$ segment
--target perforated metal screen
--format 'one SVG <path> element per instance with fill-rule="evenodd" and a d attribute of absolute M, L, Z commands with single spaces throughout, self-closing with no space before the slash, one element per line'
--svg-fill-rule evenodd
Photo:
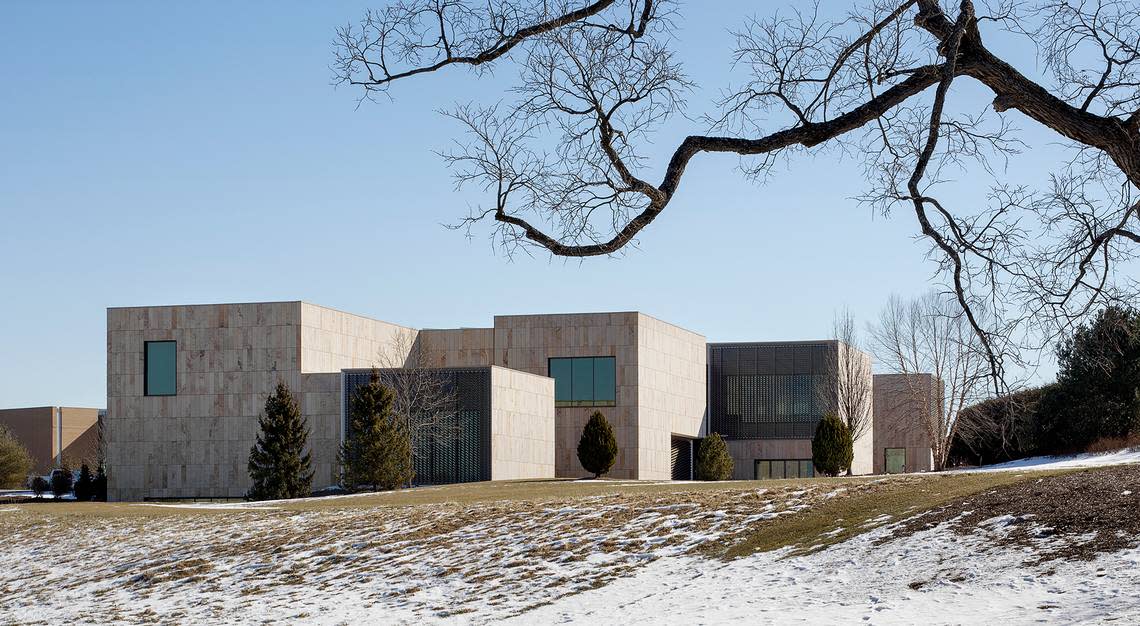
<path fill-rule="evenodd" d="M 394 384 L 394 377 L 431 375 L 438 378 L 439 385 L 426 385 L 440 391 L 452 408 L 440 410 L 437 402 L 430 421 L 424 422 L 422 417 L 413 415 L 413 462 L 416 484 L 432 485 L 491 480 L 491 443 L 490 430 L 491 408 L 490 369 L 486 368 L 446 368 L 414 371 L 391 369 L 378 370 L 382 383 Z M 344 372 L 343 414 L 345 418 L 345 437 L 351 437 L 350 399 L 355 389 L 369 382 L 371 370 L 351 370 Z"/>
<path fill-rule="evenodd" d="M 810 438 L 828 405 L 826 377 L 828 359 L 835 347 L 826 343 L 806 343 L 802 344 L 714 344 L 709 346 L 709 406 L 711 431 L 732 439 L 787 439 Z"/>

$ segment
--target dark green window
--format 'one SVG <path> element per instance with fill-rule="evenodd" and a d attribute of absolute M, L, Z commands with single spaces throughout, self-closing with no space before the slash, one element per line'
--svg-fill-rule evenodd
<path fill-rule="evenodd" d="M 151 396 L 158 396 L 175 395 L 177 382 L 176 369 L 176 341 L 146 341 L 144 345 L 144 395 Z"/>
<path fill-rule="evenodd" d="M 755 478 L 760 480 L 769 479 L 800 478 L 809 478 L 814 476 L 814 468 L 811 460 L 796 459 L 792 460 L 755 460 Z"/>
<path fill-rule="evenodd" d="M 549 358 L 549 376 L 555 379 L 555 405 L 560 407 L 577 406 L 614 406 L 616 402 L 616 369 L 614 357 L 576 357 L 572 358 Z"/>

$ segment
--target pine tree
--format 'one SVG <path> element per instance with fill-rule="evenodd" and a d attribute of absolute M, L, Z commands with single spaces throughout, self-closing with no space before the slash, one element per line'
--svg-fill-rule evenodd
<path fill-rule="evenodd" d="M 734 463 L 724 440 L 719 434 L 714 432 L 700 442 L 696 457 L 696 470 L 695 475 L 698 480 L 715 481 L 728 480 L 731 476 Z"/>
<path fill-rule="evenodd" d="M 71 470 L 64 462 L 60 467 L 52 471 L 50 481 L 50 487 L 55 498 L 58 499 L 72 491 L 73 479 Z"/>
<path fill-rule="evenodd" d="M 615 437 L 611 426 L 603 414 L 599 411 L 595 411 L 585 426 L 577 448 L 577 455 L 583 468 L 592 473 L 595 478 L 599 478 L 610 470 L 616 460 L 618 449 Z"/>
<path fill-rule="evenodd" d="M 274 393 L 267 397 L 263 415 L 259 416 L 259 432 L 255 445 L 251 448 L 248 463 L 248 471 L 253 483 L 246 497 L 251 500 L 261 500 L 303 497 L 311 494 L 312 472 L 310 454 L 305 451 L 308 430 L 297 403 L 287 386 L 279 381 Z"/>
<path fill-rule="evenodd" d="M 391 389 L 382 384 L 378 372 L 373 370 L 369 383 L 358 388 L 350 399 L 351 433 L 342 446 L 339 457 L 342 468 L 344 486 L 349 489 L 370 488 L 374 490 L 391 490 L 409 484 L 414 477 L 411 440 L 404 422 L 393 417 L 394 394 Z"/>
<path fill-rule="evenodd" d="M 80 475 L 74 486 L 74 494 L 77 501 L 90 501 L 93 495 L 93 476 L 88 465 L 85 463 L 81 465 Z"/>
<path fill-rule="evenodd" d="M 850 431 L 845 423 L 836 415 L 832 413 L 825 416 L 819 423 L 812 441 L 812 458 L 816 471 L 827 476 L 836 476 L 844 470 L 850 467 L 853 460 L 853 442 Z"/>
<path fill-rule="evenodd" d="M 92 488 L 93 500 L 103 502 L 107 501 L 107 477 L 104 464 L 100 463 L 96 470 L 96 474 L 93 480 Z"/>

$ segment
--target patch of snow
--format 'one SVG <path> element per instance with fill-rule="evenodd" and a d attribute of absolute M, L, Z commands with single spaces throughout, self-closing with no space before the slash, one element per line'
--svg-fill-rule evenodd
<path fill-rule="evenodd" d="M 1032 457 L 1004 463 L 968 469 L 952 470 L 952 472 L 966 473 L 996 471 L 1005 471 L 1022 469 L 1043 470 L 1092 467 L 1140 463 L 1140 447 L 1134 447 L 1106 453 L 1086 453 L 1070 455 L 1046 456 Z"/>

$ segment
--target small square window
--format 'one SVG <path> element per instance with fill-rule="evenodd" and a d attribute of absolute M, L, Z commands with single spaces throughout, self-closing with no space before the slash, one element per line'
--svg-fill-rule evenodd
<path fill-rule="evenodd" d="M 176 365 L 176 341 L 146 341 L 144 345 L 144 396 L 165 396 L 176 395 L 177 384 Z"/>

